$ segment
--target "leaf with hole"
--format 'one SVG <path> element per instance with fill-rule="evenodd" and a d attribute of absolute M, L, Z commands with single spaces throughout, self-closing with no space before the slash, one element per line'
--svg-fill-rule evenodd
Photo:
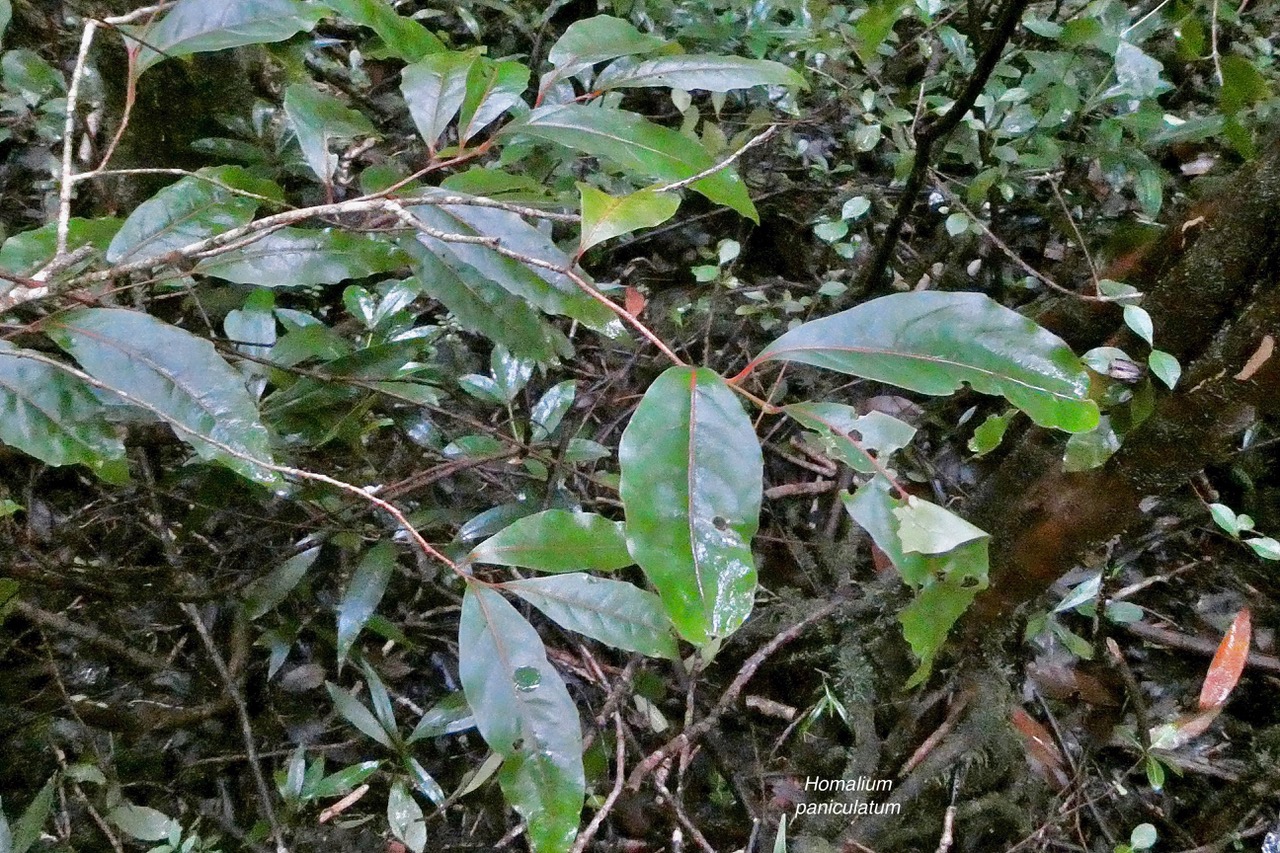
<path fill-rule="evenodd" d="M 546 577 L 513 580 L 501 584 L 502 588 L 523 598 L 563 628 L 579 633 L 615 648 L 673 660 L 679 655 L 672 629 L 659 597 L 628 582 L 602 578 L 583 573 L 573 573 Z"/>
<path fill-rule="evenodd" d="M 579 253 L 612 238 L 638 230 L 656 226 L 671 218 L 679 207 L 680 197 L 674 194 L 642 190 L 622 196 L 612 196 L 588 184 L 581 182 L 577 184 L 580 194 L 582 222 L 579 245 Z"/>
<path fill-rule="evenodd" d="M 757 529 L 762 496 L 763 460 L 753 425 L 723 378 L 707 368 L 672 367 L 653 382 L 633 414 L 620 442 L 620 494 L 625 510 L 628 549 L 659 594 L 680 636 L 699 647 L 730 634 L 744 622 L 754 604 L 756 573 L 750 542 Z"/>
<path fill-rule="evenodd" d="M 521 567 L 551 573 L 574 572 L 587 570 L 611 571 L 635 564 L 628 550 L 623 525 L 592 513 L 557 509 L 551 509 L 521 518 L 477 546 L 467 557 L 469 562 Z"/>
<path fill-rule="evenodd" d="M 892 384 L 932 396 L 951 394 L 966 384 L 983 393 L 1002 395 L 1040 425 L 1072 432 L 1085 432 L 1098 424 L 1097 405 L 1088 398 L 1089 379 L 1079 360 L 1059 338 L 986 296 L 974 293 L 914 292 L 881 297 L 845 311 L 801 325 L 778 338 L 748 365 L 748 371 L 761 363 L 776 360 L 798 362 Z"/>
<path fill-rule="evenodd" d="M 545 648 L 536 630 L 495 590 L 469 583 L 464 596 L 459 633 L 459 676 L 482 738 L 503 759 L 498 778 L 506 799 L 526 819 L 528 838 L 534 853 L 565 853 L 576 836 L 585 792 L 582 739 L 577 710 L 560 675 L 547 660 Z"/>
<path fill-rule="evenodd" d="M 815 432 L 823 447 L 841 461 L 862 473 L 876 473 L 876 464 L 909 444 L 916 433 L 915 428 L 898 419 L 878 411 L 872 411 L 860 416 L 855 408 L 846 405 L 826 402 L 808 402 L 784 406 L 782 411 L 799 423 Z"/>
<path fill-rule="evenodd" d="M 84 308 L 58 315 L 44 326 L 48 335 L 90 374 L 129 402 L 169 424 L 180 439 L 191 445 L 202 459 L 217 461 L 249 479 L 264 484 L 277 484 L 279 476 L 261 463 L 272 464 L 270 439 L 240 374 L 223 360 L 210 342 L 144 313 L 114 308 Z"/>
<path fill-rule="evenodd" d="M 616 109 L 607 110 L 578 104 L 542 106 L 502 128 L 502 135 L 520 134 L 551 142 L 613 163 L 630 174 L 664 182 L 680 181 L 706 171 L 715 165 L 714 158 L 697 142 L 676 131 L 653 123 L 638 114 Z M 731 208 L 758 223 L 758 215 L 743 180 L 731 166 L 694 182 L 690 187 L 714 202 Z"/>

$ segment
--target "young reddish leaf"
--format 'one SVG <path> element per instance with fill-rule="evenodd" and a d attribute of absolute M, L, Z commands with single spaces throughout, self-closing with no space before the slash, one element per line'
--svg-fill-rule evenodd
<path fill-rule="evenodd" d="M 1248 654 L 1251 637 L 1251 616 L 1248 608 L 1243 608 L 1236 616 L 1214 655 L 1203 685 L 1199 700 L 1199 709 L 1204 710 L 1215 709 L 1223 707 L 1242 674 Z"/>
<path fill-rule="evenodd" d="M 1048 730 L 1021 708 L 1017 706 L 1011 716 L 1011 722 L 1022 738 L 1030 765 L 1046 782 L 1057 790 L 1064 790 L 1069 781 L 1070 776 L 1064 759 Z"/>

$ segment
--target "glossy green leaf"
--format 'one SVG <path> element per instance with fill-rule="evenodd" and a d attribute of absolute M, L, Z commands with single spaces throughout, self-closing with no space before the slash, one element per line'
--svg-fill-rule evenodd
<path fill-rule="evenodd" d="M 330 149 L 331 143 L 347 141 L 360 137 L 377 135 L 373 125 L 362 113 L 347 106 L 338 98 L 305 84 L 292 84 L 285 90 L 284 109 L 302 151 L 304 159 L 313 172 L 327 185 L 331 183 L 338 165 L 338 158 Z"/>
<path fill-rule="evenodd" d="M 432 738 L 464 731 L 475 726 L 474 717 L 463 693 L 458 691 L 446 696 L 425 712 L 406 741 L 409 745 L 424 738 Z"/>
<path fill-rule="evenodd" d="M 353 695 L 330 682 L 326 682 L 325 686 L 339 714 L 358 730 L 376 742 L 389 749 L 394 749 L 392 738 L 365 705 Z"/>
<path fill-rule="evenodd" d="M 989 536 L 938 506 L 921 513 L 920 508 L 926 502 L 912 498 L 914 506 L 906 515 L 909 525 L 904 542 L 900 519 L 906 502 L 892 496 L 890 483 L 882 476 L 876 476 L 852 495 L 844 494 L 843 500 L 850 515 L 872 538 L 902 575 L 904 581 L 916 590 L 916 598 L 898 615 L 906 638 L 921 663 L 907 684 L 914 686 L 924 681 L 931 672 L 932 664 L 950 629 L 988 582 L 989 556 Z M 950 551 L 931 553 L 923 549 L 941 547 L 954 544 Z"/>
<path fill-rule="evenodd" d="M 569 343 L 558 331 L 544 322 L 538 312 L 522 299 L 512 295 L 487 279 L 472 267 L 459 263 L 448 264 L 418 240 L 404 242 L 404 247 L 414 260 L 418 281 L 424 291 L 444 305 L 463 328 L 479 333 L 517 353 L 545 362 L 554 361 L 558 355 L 567 355 L 571 350 Z"/>
<path fill-rule="evenodd" d="M 57 222 L 53 221 L 33 230 L 16 234 L 5 240 L 0 250 L 0 272 L 26 277 L 32 276 L 51 261 L 56 253 L 57 241 Z M 86 244 L 104 251 L 124 221 L 111 217 L 88 219 L 73 217 L 68 221 L 68 234 L 67 249 L 73 252 Z"/>
<path fill-rule="evenodd" d="M 1088 432 L 1074 434 L 1068 440 L 1064 451 L 1063 464 L 1064 470 L 1068 472 L 1078 472 L 1100 467 L 1121 447 L 1121 439 L 1112 426 L 1109 416 L 1102 415 L 1096 428 Z"/>
<path fill-rule="evenodd" d="M 679 207 L 680 199 L 678 195 L 647 190 L 642 190 L 623 196 L 612 196 L 588 184 L 579 182 L 582 221 L 579 246 L 580 253 L 606 240 L 644 228 L 654 227 L 671 218 Z"/>
<path fill-rule="evenodd" d="M 397 270 L 407 265 L 409 259 L 398 246 L 376 235 L 328 229 L 282 228 L 248 245 L 201 261 L 196 267 L 196 272 L 237 283 L 277 288 L 325 285 Z"/>
<path fill-rule="evenodd" d="M 1154 97 L 1171 89 L 1172 85 L 1160 77 L 1163 67 L 1162 63 L 1145 53 L 1137 46 L 1127 41 L 1121 40 L 1116 47 L 1114 58 L 1117 83 L 1104 93 L 1104 97 L 1135 98 L 1141 99 Z"/>
<path fill-rule="evenodd" d="M 61 73 L 55 69 L 35 51 L 26 48 L 6 51 L 0 57 L 0 81 L 8 92 L 20 95 L 27 106 L 35 106 L 45 99 L 65 93 L 66 84 Z"/>
<path fill-rule="evenodd" d="M 402 71 L 401 91 L 407 103 L 412 120 L 430 150 L 434 153 L 439 138 L 458 113 L 466 96 L 468 75 L 477 58 L 476 52 L 450 52 L 431 53 Z"/>
<path fill-rule="evenodd" d="M 427 832 L 425 818 L 422 809 L 403 782 L 397 781 L 392 783 L 387 803 L 387 817 L 390 830 L 395 837 L 414 853 L 423 853 L 427 840 Z"/>
<path fill-rule="evenodd" d="M 613 163 L 626 172 L 654 180 L 673 182 L 689 178 L 715 165 L 714 158 L 697 142 L 676 131 L 653 123 L 635 113 L 612 109 L 608 110 L 577 104 L 542 106 L 503 128 L 502 134 L 518 133 L 558 144 Z M 725 205 L 758 223 L 758 215 L 742 180 L 731 166 L 692 183 L 692 188 L 716 203 Z"/>
<path fill-rule="evenodd" d="M 55 799 L 55 779 L 51 778 L 43 786 L 17 820 L 13 824 L 10 831 L 11 853 L 25 853 L 33 847 L 40 838 L 44 826 L 52 812 Z"/>
<path fill-rule="evenodd" d="M 259 200 L 231 191 L 236 189 L 275 199 L 283 197 L 275 183 L 256 178 L 240 167 L 224 166 L 202 169 L 196 174 L 201 177 L 187 176 L 166 187 L 133 210 L 113 238 L 107 250 L 106 259 L 113 264 L 159 260 L 169 253 L 195 242 L 246 224 L 251 221 L 259 205 Z"/>
<path fill-rule="evenodd" d="M 444 43 L 419 22 L 396 13 L 387 0 L 326 0 L 324 4 L 351 21 L 374 30 L 393 55 L 408 62 L 413 62 L 429 54 L 446 50 Z"/>
<path fill-rule="evenodd" d="M 915 427 L 876 410 L 860 416 L 854 407 L 828 402 L 810 402 L 784 406 L 783 410 L 788 416 L 817 433 L 826 450 L 859 472 L 872 474 L 877 470 L 875 462 L 887 458 L 910 443 L 916 432 Z"/>
<path fill-rule="evenodd" d="M 21 356 L 26 351 L 0 340 L 0 441 L 50 465 L 85 464 L 105 480 L 118 483 L 127 480 L 127 466 L 123 441 L 105 417 L 103 407 L 92 388 L 79 379 L 53 367 Z"/>
<path fill-rule="evenodd" d="M 280 604 L 296 586 L 315 562 L 320 552 L 320 546 L 314 546 L 289 558 L 266 575 L 248 584 L 242 593 L 246 618 L 256 620 Z"/>
<path fill-rule="evenodd" d="M 563 628 L 579 633 L 616 648 L 674 660 L 678 655 L 675 637 L 659 597 L 628 582 L 602 578 L 583 573 L 574 573 L 509 581 L 501 586 L 526 600 Z"/>
<path fill-rule="evenodd" d="M 530 415 L 530 420 L 533 427 L 533 441 L 546 440 L 559 426 L 565 415 L 572 407 L 576 394 L 576 381 L 566 380 L 549 388 L 532 408 Z"/>
<path fill-rule="evenodd" d="M 1173 389 L 1181 377 L 1182 368 L 1176 357 L 1169 353 L 1158 349 L 1153 349 L 1148 355 L 1148 364 L 1152 373 L 1164 383 L 1168 388 Z"/>
<path fill-rule="evenodd" d="M 653 52 L 666 44 L 665 40 L 656 36 L 642 33 L 628 22 L 615 17 L 601 15 L 572 23 L 549 51 L 548 58 L 562 76 L 571 76 L 594 64 L 624 56 Z"/>
<path fill-rule="evenodd" d="M 520 567 L 555 573 L 589 570 L 611 571 L 635 564 L 628 550 L 623 525 L 592 513 L 553 509 L 530 515 L 520 519 L 478 545 L 466 558 L 471 562 Z"/>
<path fill-rule="evenodd" d="M 593 82 L 593 90 L 662 86 L 688 91 L 699 90 L 723 92 L 763 85 L 781 85 L 804 89 L 809 88 L 803 78 L 793 70 L 778 62 L 729 56 L 695 55 L 680 54 L 660 57 L 636 63 L 628 61 L 618 62 L 603 70 Z"/>
<path fill-rule="evenodd" d="M 801 325 L 775 340 L 751 364 L 775 360 L 799 362 L 896 385 L 930 395 L 952 394 L 967 383 L 979 392 L 1002 395 L 1039 424 L 1072 432 L 1086 432 L 1098 424 L 1098 408 L 1088 397 L 1088 377 L 1079 360 L 1061 340 L 1026 318 L 983 295 L 974 293 L 914 292 L 879 297 L 849 310 Z"/>
<path fill-rule="evenodd" d="M 382 541 L 366 552 L 358 565 L 338 606 L 337 615 L 337 656 L 339 667 L 344 663 L 356 639 L 370 617 L 376 610 L 385 592 L 396 565 L 395 549 L 390 542 Z"/>
<path fill-rule="evenodd" d="M 464 597 L 459 634 L 459 675 L 479 731 L 490 748 L 504 760 L 498 778 L 507 801 L 525 818 L 530 845 L 536 853 L 566 853 L 577 833 L 585 790 L 582 740 L 577 710 L 559 673 L 547 661 L 545 648 L 535 629 L 497 591 L 469 583 Z"/>
<path fill-rule="evenodd" d="M 269 437 L 240 375 L 218 355 L 211 343 L 151 316 L 126 309 L 86 308 L 62 314 L 46 323 L 45 329 L 56 344 L 75 358 L 89 374 L 125 396 L 128 402 L 144 404 L 150 413 L 170 424 L 179 438 L 191 445 L 202 459 L 215 460 L 252 480 L 271 485 L 280 479 L 274 472 L 255 463 L 272 461 Z"/>
<path fill-rule="evenodd" d="M 613 312 L 581 290 L 568 276 L 555 270 L 573 268 L 573 263 L 548 236 L 530 225 L 516 214 L 507 211 L 466 204 L 448 205 L 419 205 L 411 210 L 426 226 L 444 234 L 491 238 L 507 249 L 552 266 L 551 268 L 529 266 L 499 254 L 486 244 L 444 241 L 420 231 L 417 240 L 446 264 L 460 271 L 468 268 L 547 313 L 568 316 L 611 337 L 621 335 L 622 327 Z M 428 196 L 447 197 L 457 194 L 434 191 Z"/>
<path fill-rule="evenodd" d="M 163 813 L 153 808 L 125 803 L 118 806 L 107 813 L 106 818 L 130 837 L 143 841 L 158 841 L 166 839 L 175 824 L 174 820 Z"/>
<path fill-rule="evenodd" d="M 698 646 L 734 632 L 753 609 L 756 575 L 750 543 L 757 528 L 762 494 L 763 463 L 759 443 L 750 420 L 728 385 L 715 372 L 705 368 L 673 367 L 664 372 L 648 389 L 621 438 L 619 453 L 621 467 L 620 494 L 625 510 L 628 549 L 659 593 L 680 636 Z"/>
<path fill-rule="evenodd" d="M 138 51 L 135 72 L 139 74 L 164 59 L 186 57 L 196 53 L 214 51 L 245 45 L 283 41 L 300 32 L 310 31 L 328 11 L 322 4 L 307 4 L 293 0 L 180 0 L 157 23 L 148 26 L 121 28 L 126 34 L 126 42 Z"/>
<path fill-rule="evenodd" d="M 413 786 L 417 791 L 425 796 L 438 807 L 443 807 L 447 798 L 445 792 L 439 784 L 416 758 L 409 756 L 403 762 L 404 768 L 409 774 Z"/>
<path fill-rule="evenodd" d="M 460 112 L 458 123 L 459 144 L 464 144 L 506 111 L 522 103 L 521 96 L 529 85 L 530 71 L 525 65 L 512 61 L 493 61 L 481 56 L 469 71 L 466 83 L 466 92 Z"/>
<path fill-rule="evenodd" d="M 325 798 L 345 796 L 374 774 L 383 762 L 379 760 L 370 760 L 351 765 L 325 777 L 317 782 L 311 792 L 312 798 Z"/>

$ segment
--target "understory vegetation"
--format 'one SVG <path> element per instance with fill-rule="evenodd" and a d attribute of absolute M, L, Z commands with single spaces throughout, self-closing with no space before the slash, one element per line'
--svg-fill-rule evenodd
<path fill-rule="evenodd" d="M 1280 385 L 1280 157 L 1276 6 L 1252 0 L 893 0 L 848 4 L 811 0 L 405 0 L 180 0 L 160 4 L 0 2 L 0 851 L 476 850 L 589 851 L 1280 851 L 1280 657 L 1276 656 L 1280 505 L 1276 420 Z"/>

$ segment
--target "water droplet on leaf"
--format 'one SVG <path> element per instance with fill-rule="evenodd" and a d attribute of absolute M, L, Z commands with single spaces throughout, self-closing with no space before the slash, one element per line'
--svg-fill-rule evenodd
<path fill-rule="evenodd" d="M 513 674 L 513 680 L 517 689 L 523 691 L 531 691 L 537 688 L 541 682 L 541 674 L 536 668 L 528 666 L 523 666 L 516 669 Z"/>

